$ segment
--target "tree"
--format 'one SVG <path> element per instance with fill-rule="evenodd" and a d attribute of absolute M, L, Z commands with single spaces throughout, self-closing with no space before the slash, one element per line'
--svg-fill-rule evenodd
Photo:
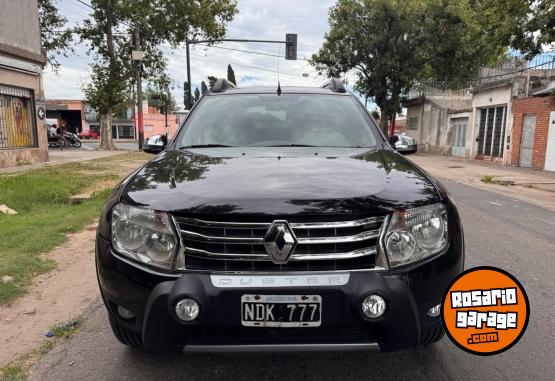
<path fill-rule="evenodd" d="M 227 71 L 227 80 L 231 82 L 235 85 L 237 85 L 234 71 L 230 64 L 228 64 Z"/>
<path fill-rule="evenodd" d="M 415 81 L 424 79 L 461 80 L 475 74 L 480 66 L 497 59 L 504 50 L 482 37 L 481 27 L 471 20 L 476 16 L 467 1 L 447 0 L 340 0 L 330 9 L 330 30 L 325 36 L 325 42 L 319 52 L 312 56 L 311 62 L 316 68 L 330 77 L 339 77 L 348 72 L 356 73 L 354 89 L 365 97 L 372 98 L 380 110 L 380 126 L 386 134 L 388 122 L 401 110 L 402 101 Z"/>
<path fill-rule="evenodd" d="M 74 49 L 71 47 L 73 28 L 65 28 L 68 19 L 59 13 L 54 0 L 38 0 L 38 11 L 42 46 L 45 52 L 48 66 L 49 64 L 56 73 L 59 70 L 60 64 L 57 58 L 61 55 L 67 57 Z"/>
<path fill-rule="evenodd" d="M 214 76 L 208 76 L 207 79 L 208 77 L 209 85 L 209 89 L 213 89 L 212 88 L 216 82 L 218 78 Z"/>
<path fill-rule="evenodd" d="M 201 94 L 198 87 L 196 87 L 194 91 L 194 103 L 198 102 L 201 96 Z"/>
<path fill-rule="evenodd" d="M 201 85 L 201 92 L 203 95 L 208 92 L 208 88 L 204 80 L 203 82 L 202 80 Z"/>
<path fill-rule="evenodd" d="M 187 108 L 187 111 L 192 103 L 190 100 L 190 98 L 188 88 L 188 83 L 189 82 L 185 81 L 183 86 L 184 90 L 184 104 L 186 110 Z"/>
<path fill-rule="evenodd" d="M 225 34 L 225 25 L 237 12 L 235 0 L 207 0 L 200 2 L 165 0 L 91 0 L 92 13 L 79 30 L 82 39 L 88 42 L 90 47 L 89 53 L 95 56 L 94 63 L 90 65 L 92 70 L 91 81 L 83 88 L 93 107 L 99 108 L 101 123 L 101 149 L 114 149 L 111 139 L 111 117 L 114 109 L 129 100 L 129 91 L 135 83 L 134 74 L 135 67 L 131 59 L 132 43 L 130 35 L 135 29 L 139 29 L 141 36 L 141 42 L 144 58 L 141 69 L 142 77 L 167 93 L 171 82 L 166 72 L 167 61 L 164 57 L 160 48 L 164 44 L 177 46 L 186 40 L 195 38 L 214 39 L 222 38 Z M 182 17 L 170 17 L 166 15 L 186 15 Z"/>
<path fill-rule="evenodd" d="M 503 1 L 493 0 L 473 0 L 472 5 L 475 12 L 484 16 L 477 19 L 481 24 L 484 31 L 496 44 L 508 46 L 525 54 L 530 58 L 542 52 L 543 48 L 555 43 L 555 1 L 551 0 L 507 0 Z"/>

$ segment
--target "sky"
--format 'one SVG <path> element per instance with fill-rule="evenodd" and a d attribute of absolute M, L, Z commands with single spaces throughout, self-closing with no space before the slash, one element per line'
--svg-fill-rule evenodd
<path fill-rule="evenodd" d="M 285 40 L 285 33 L 298 33 L 298 61 L 287 61 L 283 58 L 279 58 L 280 83 L 284 86 L 293 85 L 320 86 L 326 79 L 317 73 L 306 60 L 322 46 L 325 33 L 329 30 L 328 10 L 336 1 L 329 0 L 238 0 L 239 12 L 228 25 L 227 38 L 252 39 Z M 232 65 L 239 86 L 266 85 L 277 85 L 278 58 L 274 57 L 227 50 L 222 48 L 246 50 L 284 56 L 284 44 L 223 42 L 216 47 L 194 46 L 191 51 L 191 71 L 193 92 L 207 76 L 226 77 L 228 64 Z M 48 68 L 44 76 L 45 95 L 47 99 L 84 99 L 81 85 L 87 81 L 89 73 L 88 67 L 91 57 L 86 56 L 86 46 L 76 45 L 74 54 L 67 58 L 60 57 L 61 69 L 57 75 Z M 177 49 L 163 47 L 163 51 L 168 59 L 168 71 L 174 87 L 172 92 L 179 106 L 183 107 L 183 83 L 186 79 L 186 69 L 185 48 Z M 67 17 L 70 26 L 78 24 L 87 17 L 90 8 L 76 0 L 57 0 L 60 12 Z"/>

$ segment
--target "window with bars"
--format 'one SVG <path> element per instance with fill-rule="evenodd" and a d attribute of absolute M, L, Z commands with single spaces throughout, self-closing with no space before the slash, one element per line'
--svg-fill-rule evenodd
<path fill-rule="evenodd" d="M 494 107 L 484 108 L 480 109 L 479 126 L 477 140 L 478 144 L 477 151 L 477 155 L 482 156 L 501 158 L 503 155 L 507 106 L 498 106 Z"/>
<path fill-rule="evenodd" d="M 418 117 L 412 117 L 408 119 L 407 128 L 409 130 L 417 130 L 418 128 Z"/>
<path fill-rule="evenodd" d="M 4 85 L 0 84 L 0 150 L 23 148 L 33 148 L 38 146 L 37 132 L 36 127 L 36 119 L 34 118 L 33 99 L 33 93 L 31 90 Z"/>

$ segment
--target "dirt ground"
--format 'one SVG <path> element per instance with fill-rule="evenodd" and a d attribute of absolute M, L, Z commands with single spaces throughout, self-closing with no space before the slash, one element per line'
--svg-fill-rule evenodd
<path fill-rule="evenodd" d="M 84 231 L 70 235 L 67 242 L 43 257 L 56 261 L 58 267 L 51 272 L 37 276 L 29 292 L 10 306 L 0 306 L 0 313 L 0 349 L 0 367 L 4 366 L 11 361 L 22 355 L 30 352 L 39 347 L 42 342 L 48 339 L 45 335 L 51 327 L 59 323 L 78 318 L 85 310 L 99 295 L 95 272 L 94 257 L 94 243 L 96 223 L 87 227 Z"/>

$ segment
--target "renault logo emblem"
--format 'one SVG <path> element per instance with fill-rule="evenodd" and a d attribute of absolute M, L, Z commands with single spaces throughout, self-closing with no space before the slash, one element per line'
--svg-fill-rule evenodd
<path fill-rule="evenodd" d="M 290 257 L 294 251 L 297 244 L 297 240 L 292 229 L 286 221 L 282 220 L 275 220 L 266 233 L 264 239 L 264 245 L 267 252 L 273 262 L 277 264 L 282 264 L 287 263 Z"/>

